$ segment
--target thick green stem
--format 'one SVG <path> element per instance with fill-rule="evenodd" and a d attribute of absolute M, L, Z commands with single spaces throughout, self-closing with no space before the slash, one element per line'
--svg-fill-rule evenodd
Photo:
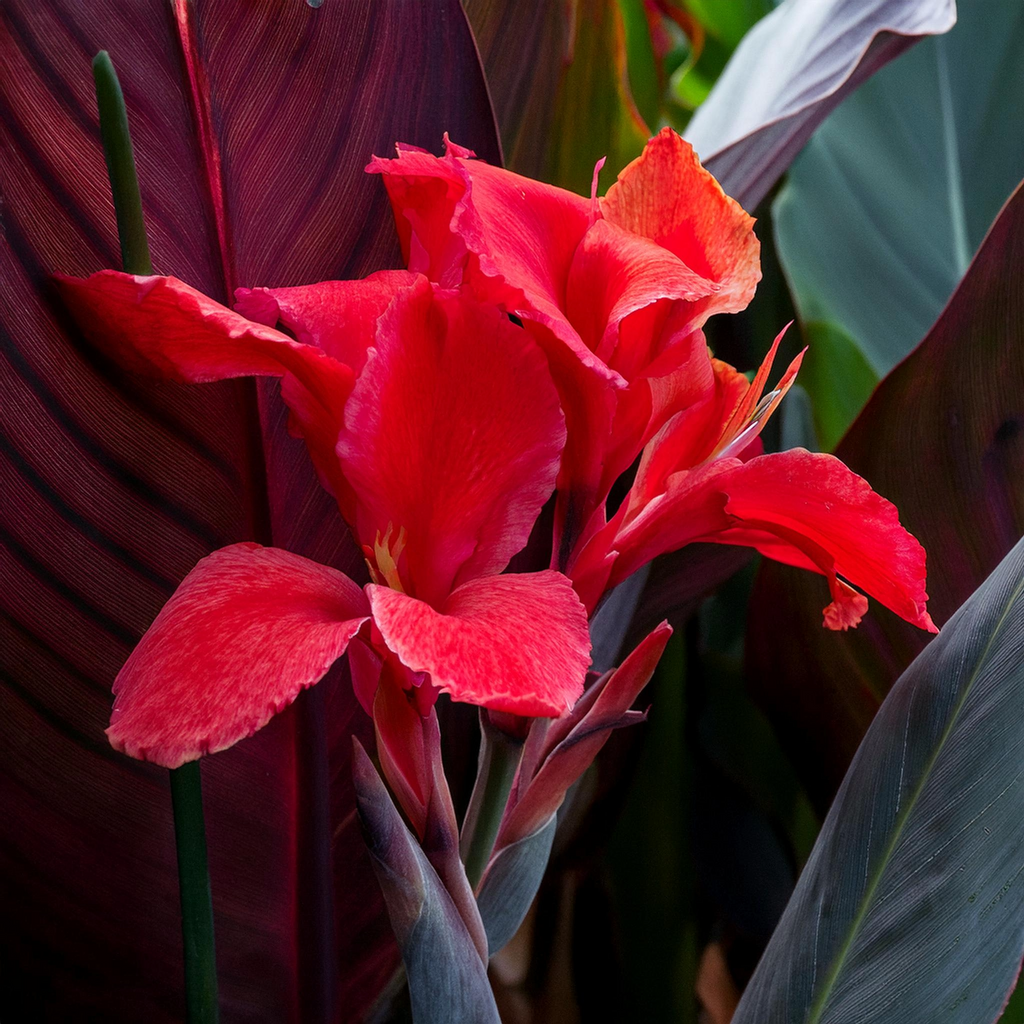
<path fill-rule="evenodd" d="M 178 866 L 188 1024 L 216 1024 L 219 1018 L 212 903 L 208 867 L 199 760 L 170 771 Z M 100 51 L 92 61 L 100 119 L 100 130 L 112 191 L 124 272 L 151 275 L 152 270 L 134 158 L 122 90 L 107 51 Z"/>
<path fill-rule="evenodd" d="M 486 712 L 481 712 L 481 746 L 477 777 L 462 833 L 462 855 L 470 885 L 475 889 L 482 877 L 493 849 L 522 753 L 523 742 L 510 736 L 490 723 Z"/>
<path fill-rule="evenodd" d="M 107 51 L 100 51 L 92 62 L 100 119 L 100 130 L 112 191 L 122 258 L 122 269 L 127 273 L 147 275 L 152 273 L 152 268 L 124 100 L 119 81 Z"/>
<path fill-rule="evenodd" d="M 208 868 L 202 796 L 200 760 L 189 762 L 170 772 L 180 892 L 187 1014 L 188 1024 L 216 1024 L 219 1018 L 212 901 Z"/>

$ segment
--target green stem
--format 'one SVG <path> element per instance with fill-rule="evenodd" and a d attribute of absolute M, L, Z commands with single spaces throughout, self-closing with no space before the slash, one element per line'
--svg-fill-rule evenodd
<path fill-rule="evenodd" d="M 188 1024 L 216 1024 L 219 1018 L 212 903 L 208 868 L 199 760 L 171 770 L 170 777 L 178 866 Z M 92 62 L 100 119 L 100 129 L 112 192 L 124 272 L 151 275 L 152 269 L 131 140 L 122 90 L 107 51 L 100 51 Z"/>
<path fill-rule="evenodd" d="M 481 712 L 481 745 L 477 777 L 463 829 L 462 854 L 468 879 L 474 890 L 482 877 L 494 846 L 521 756 L 523 743 L 492 725 L 485 712 Z"/>
<path fill-rule="evenodd" d="M 152 268 L 124 100 L 118 78 L 108 53 L 100 50 L 92 62 L 100 120 L 100 130 L 112 191 L 122 258 L 122 269 L 128 273 L 146 275 L 152 274 Z"/>
<path fill-rule="evenodd" d="M 171 789 L 176 839 L 181 909 L 187 1014 L 188 1024 L 216 1024 L 219 1018 L 212 901 L 208 869 L 201 783 L 200 761 L 195 760 L 170 771 Z"/>

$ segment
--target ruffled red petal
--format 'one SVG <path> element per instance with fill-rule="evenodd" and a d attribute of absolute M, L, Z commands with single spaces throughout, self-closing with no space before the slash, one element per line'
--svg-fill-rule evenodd
<path fill-rule="evenodd" d="M 405 271 L 381 271 L 363 279 L 347 281 L 329 281 L 303 286 L 279 288 L 240 288 L 235 291 L 235 310 L 248 319 L 274 327 L 280 322 L 298 341 L 318 348 L 349 367 L 358 375 L 365 363 L 368 348 L 374 344 L 377 322 L 397 293 L 417 283 L 418 275 Z"/>
<path fill-rule="evenodd" d="M 605 363 L 628 380 L 641 373 L 660 352 L 661 328 L 672 310 L 671 300 L 683 300 L 688 304 L 717 292 L 719 285 L 691 270 L 672 252 L 648 239 L 625 230 L 606 220 L 599 220 L 586 233 L 575 254 L 566 289 L 565 311 L 586 345 Z M 660 305 L 661 316 L 644 323 L 642 330 L 622 335 L 620 325 L 629 315 Z M 688 334 L 701 325 L 689 322 L 676 325 L 679 333 Z"/>
<path fill-rule="evenodd" d="M 471 580 L 454 591 L 439 611 L 398 591 L 372 585 L 367 588 L 375 622 L 388 646 L 412 671 L 428 673 L 434 686 L 450 694 L 453 699 L 526 716 L 556 717 L 569 710 L 581 694 L 591 655 L 586 613 L 567 578 L 554 571 L 500 575 Z"/>
<path fill-rule="evenodd" d="M 734 458 L 717 459 L 697 468 L 669 475 L 663 492 L 651 498 L 633 517 L 626 516 L 613 538 L 603 534 L 591 542 L 618 554 L 608 582 L 612 586 L 656 555 L 699 541 L 752 546 L 768 557 L 820 572 L 828 579 L 833 601 L 825 613 L 826 626 L 844 629 L 856 625 L 866 608 L 864 598 L 843 581 L 860 588 L 908 621 L 924 629 L 935 630 L 926 610 L 925 551 L 900 524 L 896 508 L 833 456 L 795 449 L 781 453 L 759 456 L 744 462 Z M 601 552 L 593 549 L 580 563 L 580 576 L 598 565 Z"/>
<path fill-rule="evenodd" d="M 243 376 L 283 377 L 282 394 L 292 413 L 292 428 L 304 438 L 323 483 L 340 500 L 346 487 L 340 477 L 335 450 L 345 402 L 355 381 L 351 368 L 312 346 L 301 344 L 273 328 L 249 320 L 173 277 L 141 277 L 103 270 L 85 279 L 57 277 L 57 283 L 64 301 L 87 337 L 128 368 L 182 382 L 201 383 Z"/>
<path fill-rule="evenodd" d="M 573 254 L 591 222 L 590 202 L 576 194 L 458 155 L 455 149 L 442 158 L 401 149 L 396 160 L 375 159 L 367 169 L 384 175 L 410 269 L 426 273 L 435 281 L 449 287 L 468 280 L 482 299 L 504 303 L 509 310 L 530 309 L 564 341 L 578 343 L 578 337 L 564 314 L 565 293 Z"/>
<path fill-rule="evenodd" d="M 642 155 L 627 166 L 599 203 L 604 218 L 630 232 L 649 238 L 672 252 L 691 270 L 717 284 L 715 292 L 695 302 L 692 313 L 697 328 L 714 313 L 739 311 L 748 305 L 760 276 L 759 243 L 752 230 L 754 221 L 732 198 L 727 197 L 714 177 L 702 168 L 693 148 L 667 126 L 649 141 Z"/>
<path fill-rule="evenodd" d="M 831 580 L 837 575 L 867 592 L 903 618 L 921 628 L 936 631 L 927 611 L 925 551 L 916 539 L 901 526 L 896 507 L 872 490 L 869 484 L 833 456 L 795 449 L 781 453 L 763 456 L 740 465 L 722 484 L 727 497 L 725 512 L 745 525 L 777 535 L 808 557 Z M 863 611 L 862 599 L 847 587 L 832 585 L 833 606 L 826 613 L 826 624 L 835 629 L 855 625 Z"/>
<path fill-rule="evenodd" d="M 115 701 L 108 734 L 111 744 L 131 756 L 173 768 L 206 754 L 217 752 L 256 732 L 300 693 L 321 678 L 367 619 L 369 609 L 362 589 L 338 571 L 283 550 L 245 543 L 222 548 L 200 561 L 179 586 L 125 664 L 114 683 Z"/>
<path fill-rule="evenodd" d="M 436 292 L 424 280 L 399 295 L 379 322 L 378 339 L 348 403 L 338 451 L 347 478 L 358 498 L 356 532 L 364 544 L 372 545 L 378 533 L 404 548 L 403 588 L 422 599 L 438 605 L 456 585 L 475 576 L 499 572 L 525 544 L 538 513 L 553 490 L 565 436 L 564 419 L 546 360 L 529 333 L 513 324 L 499 311 L 458 293 Z"/>

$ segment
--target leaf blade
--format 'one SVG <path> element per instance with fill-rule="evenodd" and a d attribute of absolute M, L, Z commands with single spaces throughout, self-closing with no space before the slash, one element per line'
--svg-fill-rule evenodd
<path fill-rule="evenodd" d="M 790 0 L 757 23 L 745 36 L 709 96 L 689 124 L 685 135 L 723 187 L 747 209 L 753 209 L 784 171 L 817 126 L 845 95 L 923 35 L 948 31 L 955 21 L 955 6 L 947 0 L 923 3 L 877 0 L 868 5 L 856 0 L 834 0 L 825 7 L 816 0 Z"/>
<path fill-rule="evenodd" d="M 962 277 L 997 212 L 1024 174 L 1024 145 L 1014 132 L 998 134 L 998 124 L 1012 123 L 1024 95 L 1024 73 L 1016 57 L 1024 38 L 1024 14 L 1016 6 L 961 0 L 958 22 L 945 37 L 925 40 L 880 73 L 830 116 L 794 163 L 774 206 L 777 248 L 802 320 L 828 320 L 844 330 L 856 343 L 876 373 L 883 376 L 924 337 Z M 981 67 L 974 59 L 979 52 L 987 56 Z"/>
<path fill-rule="evenodd" d="M 894 686 L 861 745 L 787 910 L 737 1011 L 736 1024 L 754 1021 L 823 1022 L 888 1020 L 895 1013 L 908 1024 L 938 1019 L 975 1023 L 998 1018 L 1024 957 L 1024 886 L 1014 886 L 1024 874 L 1024 841 L 1019 824 L 1024 810 L 1024 734 L 1011 711 L 1024 693 L 1024 669 L 1014 654 L 1024 636 L 1024 542 L 1020 542 Z M 998 905 L 1005 914 L 997 920 L 990 913 Z"/>

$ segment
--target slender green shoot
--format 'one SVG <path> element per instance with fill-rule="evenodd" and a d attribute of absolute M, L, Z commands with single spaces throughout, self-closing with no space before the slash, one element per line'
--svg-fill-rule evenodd
<path fill-rule="evenodd" d="M 122 258 L 122 268 L 126 273 L 148 275 L 153 273 L 144 221 L 139 187 L 123 95 L 118 78 L 107 51 L 100 51 L 93 60 L 92 65 L 100 117 L 100 127 L 104 153 L 111 185 Z"/>
<path fill-rule="evenodd" d="M 193 761 L 170 771 L 170 777 L 178 863 L 187 1013 L 188 1024 L 217 1024 L 219 1016 L 213 916 L 202 799 L 200 761 Z M 124 272 L 149 275 L 152 269 L 139 189 L 123 94 L 108 52 L 100 51 L 92 61 L 100 118 L 100 130 L 112 191 Z"/>

